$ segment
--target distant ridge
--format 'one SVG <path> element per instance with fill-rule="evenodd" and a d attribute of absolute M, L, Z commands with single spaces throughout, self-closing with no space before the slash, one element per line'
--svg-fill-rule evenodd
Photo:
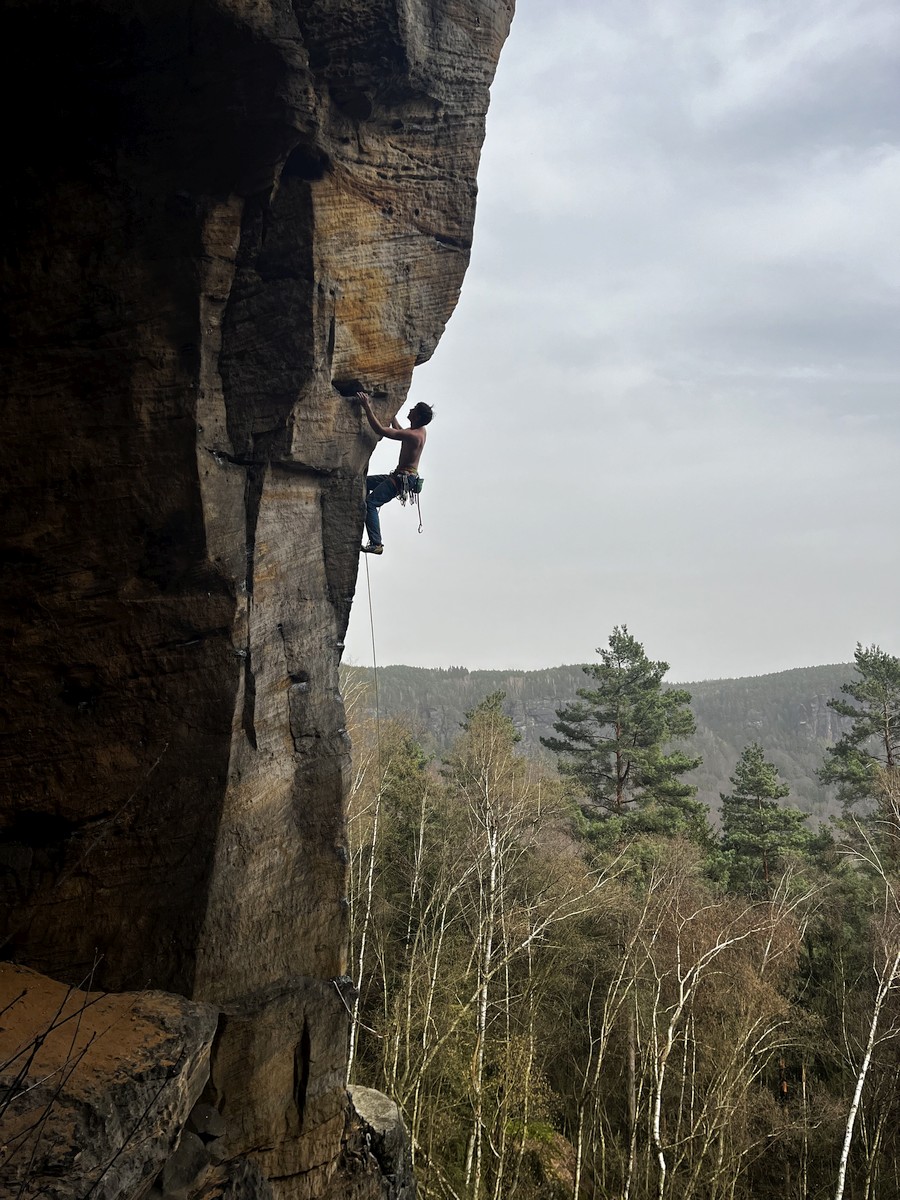
<path fill-rule="evenodd" d="M 720 793 L 729 791 L 729 780 L 742 749 L 753 740 L 760 743 L 791 789 L 790 801 L 820 821 L 839 811 L 833 797 L 814 777 L 827 748 L 840 734 L 843 724 L 827 703 L 855 673 L 853 663 L 800 667 L 761 675 L 678 683 L 690 692 L 698 729 L 690 744 L 705 760 L 691 778 L 698 788 L 698 796 L 717 813 Z M 427 749 L 440 756 L 457 734 L 466 712 L 495 690 L 506 692 L 505 708 L 522 737 L 522 748 L 529 754 L 548 756 L 539 739 L 551 732 L 556 710 L 590 682 L 580 663 L 535 670 L 470 670 L 462 666 L 427 668 L 396 665 L 378 668 L 379 707 L 382 716 L 406 717 Z M 371 668 L 351 667 L 344 669 L 371 680 Z"/>

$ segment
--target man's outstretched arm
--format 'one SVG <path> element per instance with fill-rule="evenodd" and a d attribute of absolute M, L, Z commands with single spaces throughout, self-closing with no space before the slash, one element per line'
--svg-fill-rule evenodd
<path fill-rule="evenodd" d="M 364 392 L 357 392 L 356 396 L 363 408 L 371 428 L 380 436 L 395 440 L 403 440 L 403 436 L 406 431 L 402 430 L 394 418 L 392 418 L 390 426 L 383 425 L 374 414 L 368 394 Z"/>

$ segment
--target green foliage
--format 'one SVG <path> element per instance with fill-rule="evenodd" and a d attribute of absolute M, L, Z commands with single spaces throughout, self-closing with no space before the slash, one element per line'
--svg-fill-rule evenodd
<path fill-rule="evenodd" d="M 690 683 L 691 705 L 699 728 L 690 748 L 703 755 L 703 765 L 689 777 L 698 787 L 698 793 L 716 813 L 722 793 L 729 790 L 729 776 L 744 746 L 752 739 L 765 747 L 767 759 L 775 765 L 798 807 L 822 823 L 838 812 L 839 807 L 817 776 L 826 750 L 843 732 L 844 720 L 830 708 L 828 702 L 852 675 L 849 663 L 829 666 L 799 668 L 762 676 Z"/>
<path fill-rule="evenodd" d="M 680 749 L 666 749 L 671 741 L 685 739 L 696 731 L 687 690 L 662 687 L 668 664 L 649 660 L 642 645 L 621 625 L 610 634 L 608 648 L 599 648 L 600 663 L 583 667 L 596 686 L 577 690 L 577 700 L 558 709 L 554 728 L 559 736 L 542 738 L 542 743 L 557 755 L 561 772 L 576 781 L 585 799 L 584 810 L 589 819 L 613 818 L 623 833 L 704 834 L 705 824 L 702 808 L 694 800 L 696 789 L 680 778 L 700 763 Z"/>
<path fill-rule="evenodd" d="M 762 747 L 755 742 L 744 748 L 731 780 L 733 792 L 722 796 L 722 844 L 729 888 L 755 894 L 768 894 L 791 854 L 805 852 L 810 846 L 810 836 L 804 824 L 808 817 L 796 808 L 780 806 L 779 801 L 789 795 L 790 789 L 782 782 L 774 765 L 765 761 Z"/>
<path fill-rule="evenodd" d="M 828 751 L 825 763 L 818 775 L 822 782 L 837 787 L 838 796 L 846 811 L 876 798 L 878 766 L 890 769 L 898 764 L 898 736 L 900 732 L 900 659 L 883 651 L 876 645 L 865 647 L 858 643 L 855 652 L 856 677 L 841 687 L 841 691 L 856 703 L 836 698 L 829 701 L 829 706 L 850 723 L 850 727 Z"/>
<path fill-rule="evenodd" d="M 480 729 L 484 733 L 501 738 L 510 748 L 522 739 L 503 709 L 505 694 L 501 689 L 490 693 L 473 708 L 465 713 L 465 719 L 460 725 L 464 731 L 471 732 L 473 728 Z"/>

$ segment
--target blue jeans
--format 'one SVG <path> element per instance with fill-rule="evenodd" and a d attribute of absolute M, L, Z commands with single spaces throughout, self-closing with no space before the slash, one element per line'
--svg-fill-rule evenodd
<path fill-rule="evenodd" d="M 366 476 L 366 513 L 365 524 L 370 543 L 374 545 L 382 545 L 379 511 L 380 507 L 387 503 L 398 495 L 398 489 L 392 476 L 387 474 Z"/>

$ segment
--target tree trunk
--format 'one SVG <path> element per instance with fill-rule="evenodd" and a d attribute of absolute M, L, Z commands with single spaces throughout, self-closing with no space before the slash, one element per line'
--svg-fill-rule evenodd
<path fill-rule="evenodd" d="M 878 1027 L 882 1008 L 900 968 L 900 950 L 897 950 L 890 966 L 880 977 L 873 1010 L 866 1050 L 858 1073 L 856 1085 L 847 1120 L 838 1173 L 835 1200 L 843 1200 L 847 1166 L 855 1124 L 865 1081 L 871 1061 L 873 1050 L 876 1043 Z"/>

